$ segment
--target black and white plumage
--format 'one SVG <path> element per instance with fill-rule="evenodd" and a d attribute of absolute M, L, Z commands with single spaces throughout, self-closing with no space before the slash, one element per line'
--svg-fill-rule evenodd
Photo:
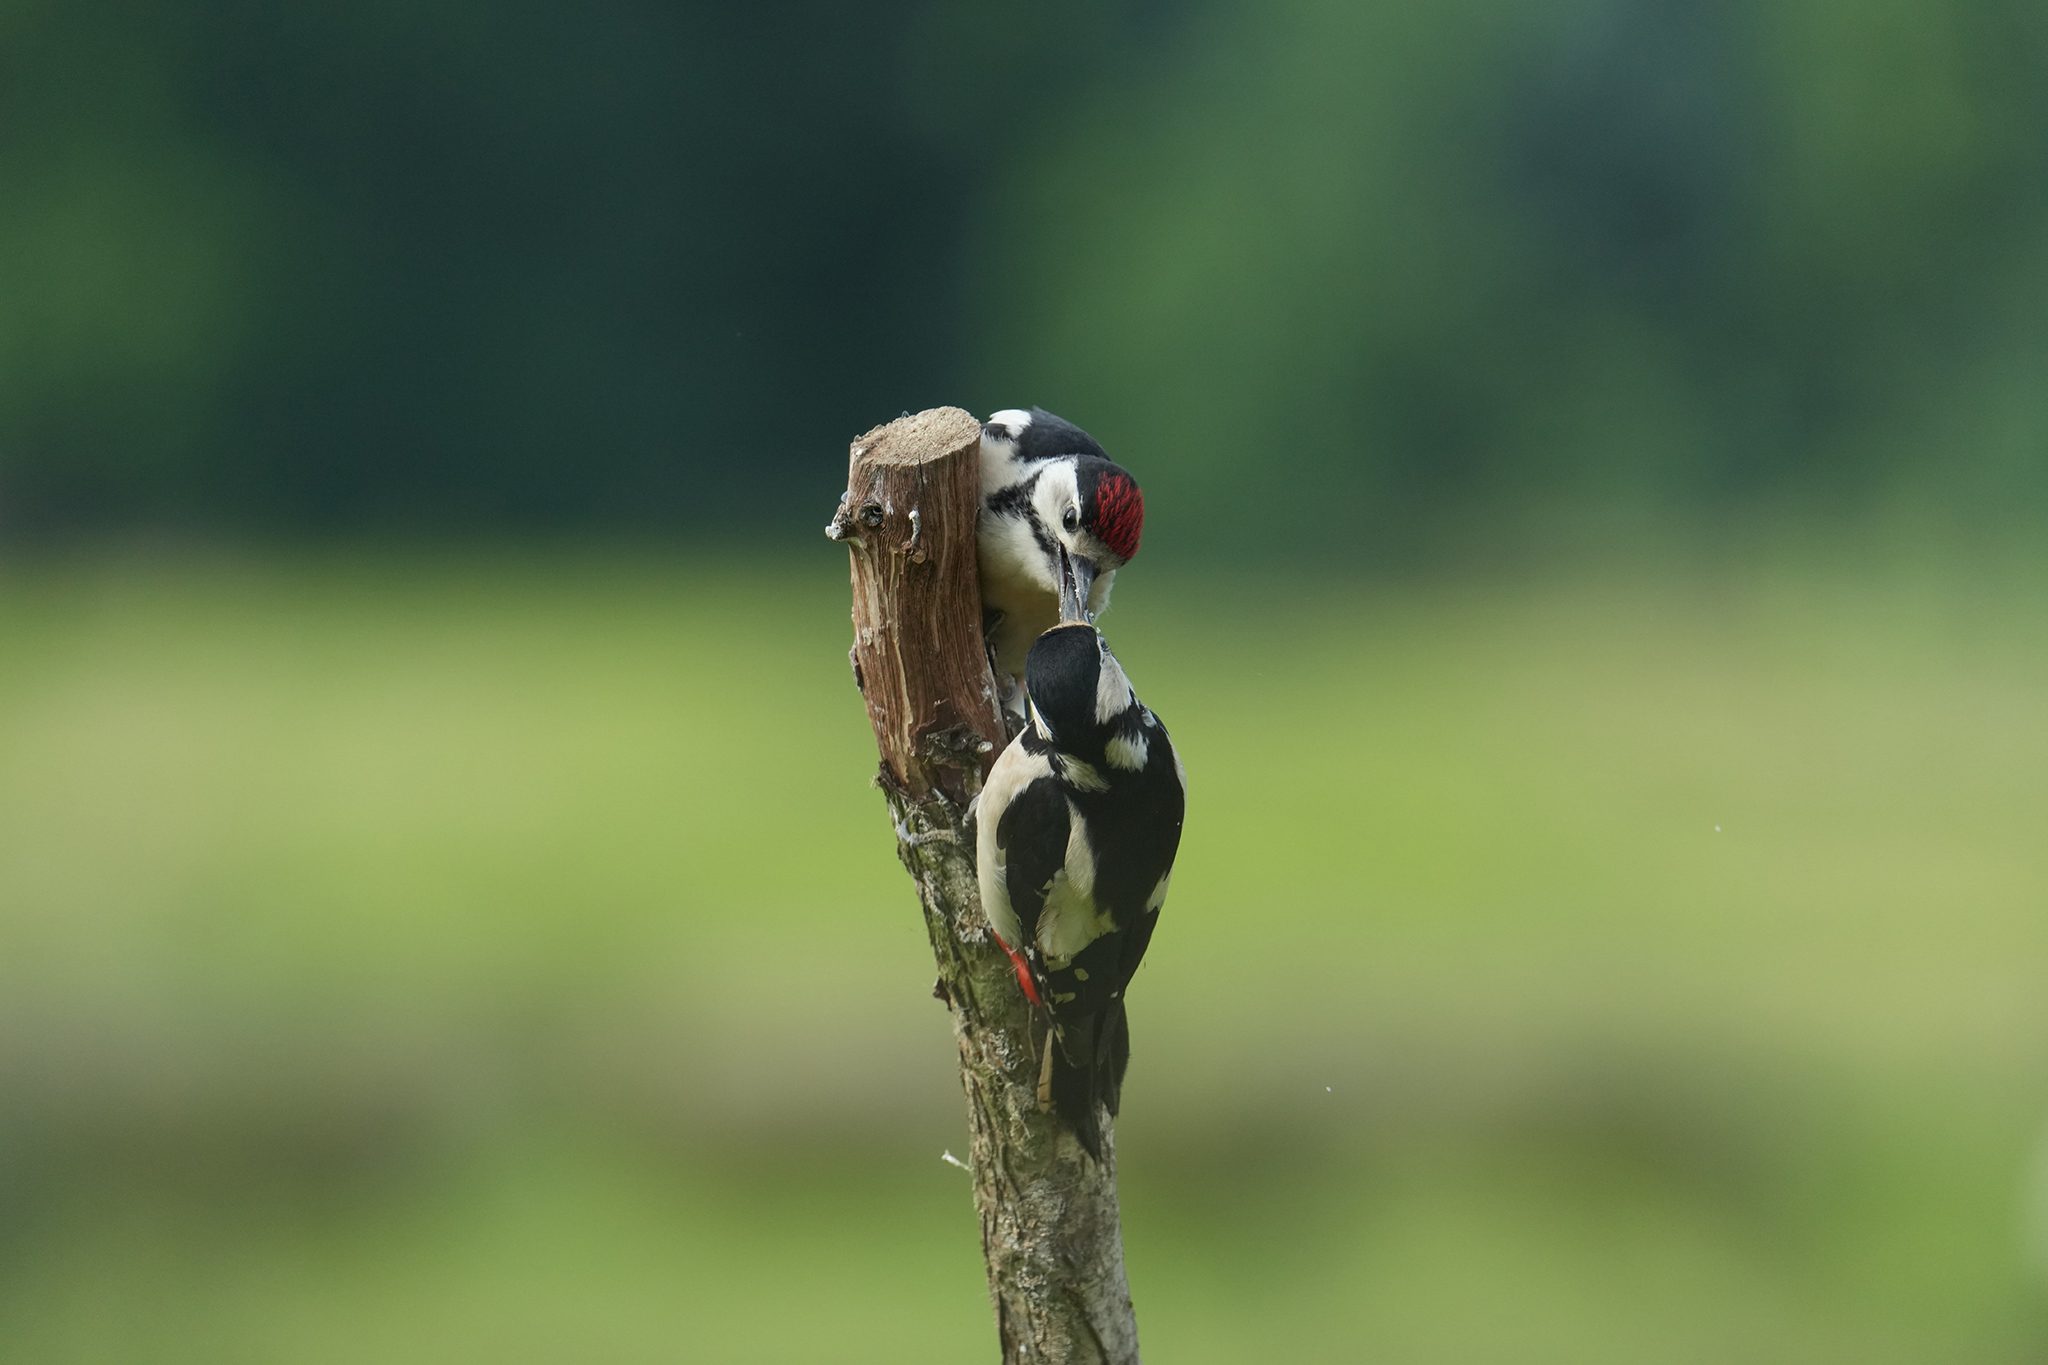
<path fill-rule="evenodd" d="M 1115 1116 L 1130 1050 L 1125 994 L 1156 927 L 1180 839 L 1185 805 L 1185 774 L 1163 724 L 1136 697 L 1124 672 L 1097 631 L 1085 622 L 1069 622 L 1044 634 L 1031 646 L 1025 667 L 1030 721 L 995 763 L 978 803 L 977 866 L 982 901 L 991 925 L 1015 966 L 1020 987 L 1049 1017 L 1048 1071 L 1043 1094 L 1090 1155 L 1101 1159 L 1099 1105 Z M 1069 612 L 1079 615 L 1079 600 L 1069 580 Z"/>
<path fill-rule="evenodd" d="M 1006 684 L 1009 710 L 1021 711 L 1021 699 L 1009 681 L 1021 677 L 1032 642 L 1059 620 L 1057 551 L 1066 550 L 1090 621 L 1107 606 L 1116 571 L 1137 554 L 1143 525 L 1143 499 L 1134 477 L 1112 461 L 1087 431 L 1036 407 L 995 412 L 983 425 L 980 447 L 982 507 L 978 530 L 979 571 L 987 630 L 998 681 Z"/>

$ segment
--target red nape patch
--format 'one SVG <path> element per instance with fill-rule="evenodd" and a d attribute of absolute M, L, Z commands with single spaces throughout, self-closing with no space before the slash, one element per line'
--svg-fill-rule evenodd
<path fill-rule="evenodd" d="M 1009 948 L 998 936 L 997 941 L 1011 959 L 1022 990 L 1030 1003 L 1035 1006 L 1043 1006 L 1042 1001 L 1025 960 L 1020 954 Z"/>
<path fill-rule="evenodd" d="M 1096 484 L 1093 532 L 1120 558 L 1127 561 L 1135 557 L 1140 543 L 1144 513 L 1142 495 L 1134 480 L 1121 472 L 1106 475 Z"/>

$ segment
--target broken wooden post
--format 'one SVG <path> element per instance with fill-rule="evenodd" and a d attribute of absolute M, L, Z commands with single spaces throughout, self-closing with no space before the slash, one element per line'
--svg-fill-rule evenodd
<path fill-rule="evenodd" d="M 939 971 L 934 993 L 952 1012 L 967 1103 L 971 1170 L 989 1282 L 1005 1363 L 1046 1365 L 1132 1365 L 1139 1360 L 1135 1321 L 1123 1266 L 1112 1130 L 1104 1125 L 1102 1162 L 1094 1163 L 1038 1103 L 1033 1021 L 1009 959 L 991 934 L 979 903 L 969 805 L 1006 738 L 982 638 L 975 537 L 979 503 L 979 421 L 961 409 L 938 407 L 877 427 L 852 443 L 847 490 L 826 532 L 851 550 L 854 681 L 864 697 L 880 754 L 879 778 L 896 830 L 899 857 L 914 879 Z"/>

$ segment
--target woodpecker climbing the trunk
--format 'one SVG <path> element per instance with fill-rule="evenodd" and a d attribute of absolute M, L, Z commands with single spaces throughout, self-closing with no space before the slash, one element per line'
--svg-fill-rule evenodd
<path fill-rule="evenodd" d="M 1137 554 L 1142 531 L 1144 504 L 1137 482 L 1086 431 L 1040 408 L 997 411 L 983 425 L 980 447 L 982 502 L 978 531 L 979 565 L 986 631 L 998 681 L 1004 687 L 1006 709 L 1021 715 L 1023 699 L 1015 686 L 1034 641 L 1060 620 L 1057 552 L 1066 550 L 1088 622 L 1107 606 L 1116 571 Z"/>
<path fill-rule="evenodd" d="M 1050 1021 L 1040 1092 L 1093 1158 L 1101 1159 L 1099 1106 L 1116 1115 L 1130 1047 L 1124 995 L 1150 941 L 1165 897 L 1183 823 L 1186 776 L 1162 723 L 1136 697 L 1125 673 L 1086 616 L 1069 555 L 1059 549 L 1061 621 L 1032 644 L 1025 665 L 1029 723 L 998 759 L 978 800 L 977 872 L 984 909 L 1028 999 Z"/>

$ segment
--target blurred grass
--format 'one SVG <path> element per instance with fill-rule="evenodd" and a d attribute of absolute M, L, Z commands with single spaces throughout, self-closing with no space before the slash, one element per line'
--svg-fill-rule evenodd
<path fill-rule="evenodd" d="M 965 1180 L 936 1156 L 962 1139 L 946 1024 L 870 772 L 873 752 L 845 670 L 844 585 L 828 556 L 781 577 L 618 556 L 209 560 L 160 554 L 12 565 L 0 581 L 0 1358 L 46 1361 L 924 1360 L 988 1358 L 992 1340 Z M 1345 586 L 1132 575 L 1104 626 L 1187 756 L 1195 787 L 1170 923 L 1138 985 L 1130 1108 L 1121 1128 L 1130 1268 L 1148 1351 L 1166 1361 L 2036 1360 L 2048 1353 L 2048 863 L 2048 637 L 2036 573 L 1996 578 L 1823 561 Z"/>

